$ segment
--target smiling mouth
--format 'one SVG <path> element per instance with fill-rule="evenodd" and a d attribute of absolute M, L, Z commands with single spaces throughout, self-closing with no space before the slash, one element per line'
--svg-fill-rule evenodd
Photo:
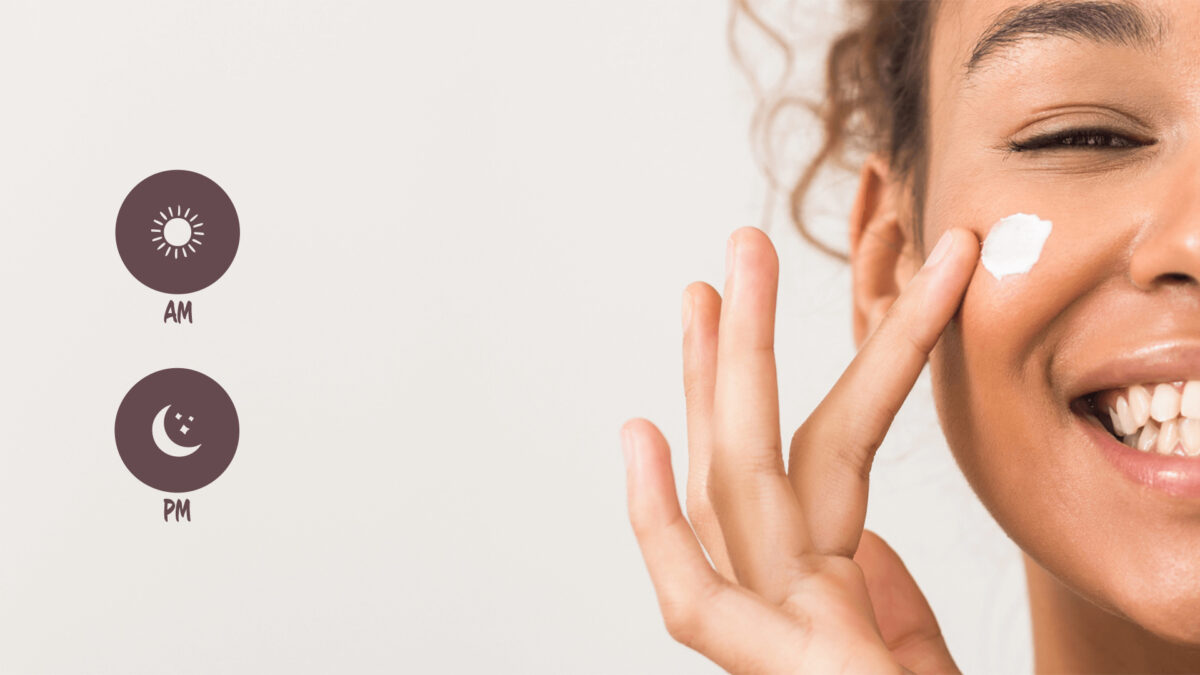
<path fill-rule="evenodd" d="M 1100 425 L 1111 435 L 1125 445 L 1143 452 L 1177 457 L 1200 458 L 1200 380 L 1137 384 L 1094 392 L 1077 399 L 1077 408 L 1091 423 Z"/>

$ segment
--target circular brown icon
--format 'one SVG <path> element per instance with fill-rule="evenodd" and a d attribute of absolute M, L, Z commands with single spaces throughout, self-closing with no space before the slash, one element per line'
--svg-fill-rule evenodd
<path fill-rule="evenodd" d="M 187 294 L 206 288 L 222 276 L 232 262 L 238 247 L 240 233 L 238 217 L 232 202 L 221 187 L 204 175 L 184 170 L 169 170 L 152 175 L 136 185 L 126 197 L 117 215 L 116 240 L 121 259 L 133 276 L 150 288 L 169 294 Z"/>
<path fill-rule="evenodd" d="M 116 443 L 121 459 L 134 476 L 152 488 L 167 492 L 187 492 L 204 487 L 221 475 L 233 460 L 239 437 L 239 423 L 235 407 L 222 387 L 204 374 L 186 368 L 173 368 L 152 373 L 136 383 L 123 399 L 118 409 L 115 424 Z"/>

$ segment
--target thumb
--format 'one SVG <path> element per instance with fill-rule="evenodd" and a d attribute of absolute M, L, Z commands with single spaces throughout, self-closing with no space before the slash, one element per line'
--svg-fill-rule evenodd
<path fill-rule="evenodd" d="M 863 571 L 869 595 L 882 638 L 895 657 L 903 666 L 916 673 L 960 673 L 950 654 L 930 606 L 898 555 L 883 539 L 870 530 L 864 529 L 856 552 L 853 558 Z"/>

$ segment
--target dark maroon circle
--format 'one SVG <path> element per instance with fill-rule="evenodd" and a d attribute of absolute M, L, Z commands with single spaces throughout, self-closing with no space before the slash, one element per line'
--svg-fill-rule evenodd
<path fill-rule="evenodd" d="M 232 201 L 220 186 L 201 174 L 184 170 L 170 170 L 155 174 L 141 181 L 127 195 L 118 212 L 116 224 L 116 242 L 121 259 L 133 276 L 150 288 L 168 294 L 188 294 L 205 288 L 220 278 L 230 266 L 237 251 L 240 235 L 239 221 Z M 163 237 L 163 225 L 177 216 L 187 220 L 190 234 L 188 243 L 176 246 Z"/>
<path fill-rule="evenodd" d="M 236 451 L 239 435 L 238 415 L 231 399 L 220 385 L 202 373 L 184 368 L 171 368 L 150 374 L 134 385 L 118 407 L 115 424 L 115 440 L 121 459 L 134 476 L 150 487 L 167 492 L 189 492 L 206 486 L 222 474 L 230 464 Z M 169 405 L 164 430 L 170 440 L 187 447 L 200 445 L 190 456 L 178 457 L 165 453 L 155 444 L 153 426 L 159 412 Z M 182 425 L 189 425 L 186 432 L 180 432 Z"/>

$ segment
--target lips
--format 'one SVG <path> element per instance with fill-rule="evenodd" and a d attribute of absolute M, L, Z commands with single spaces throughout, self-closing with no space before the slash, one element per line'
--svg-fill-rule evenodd
<path fill-rule="evenodd" d="M 1064 374 L 1070 405 L 1085 433 L 1099 449 L 1102 456 L 1130 481 L 1179 497 L 1200 500 L 1200 454 L 1189 456 L 1181 437 L 1186 419 L 1179 410 L 1186 382 L 1200 379 L 1200 343 L 1190 338 L 1152 344 L 1125 350 L 1107 359 L 1098 356 L 1076 375 Z M 1158 387 L 1169 387 L 1180 396 L 1172 397 L 1168 391 Z M 1159 437 L 1166 426 L 1168 438 Z M 1132 429 L 1143 418 L 1145 423 Z M 1189 426 L 1188 434 L 1197 430 Z"/>
<path fill-rule="evenodd" d="M 1064 375 L 1068 400 L 1072 401 L 1108 390 L 1125 388 L 1137 384 L 1200 380 L 1200 342 L 1189 340 L 1157 343 L 1129 350 L 1119 350 L 1110 357 L 1097 358 L 1077 375 Z"/>

